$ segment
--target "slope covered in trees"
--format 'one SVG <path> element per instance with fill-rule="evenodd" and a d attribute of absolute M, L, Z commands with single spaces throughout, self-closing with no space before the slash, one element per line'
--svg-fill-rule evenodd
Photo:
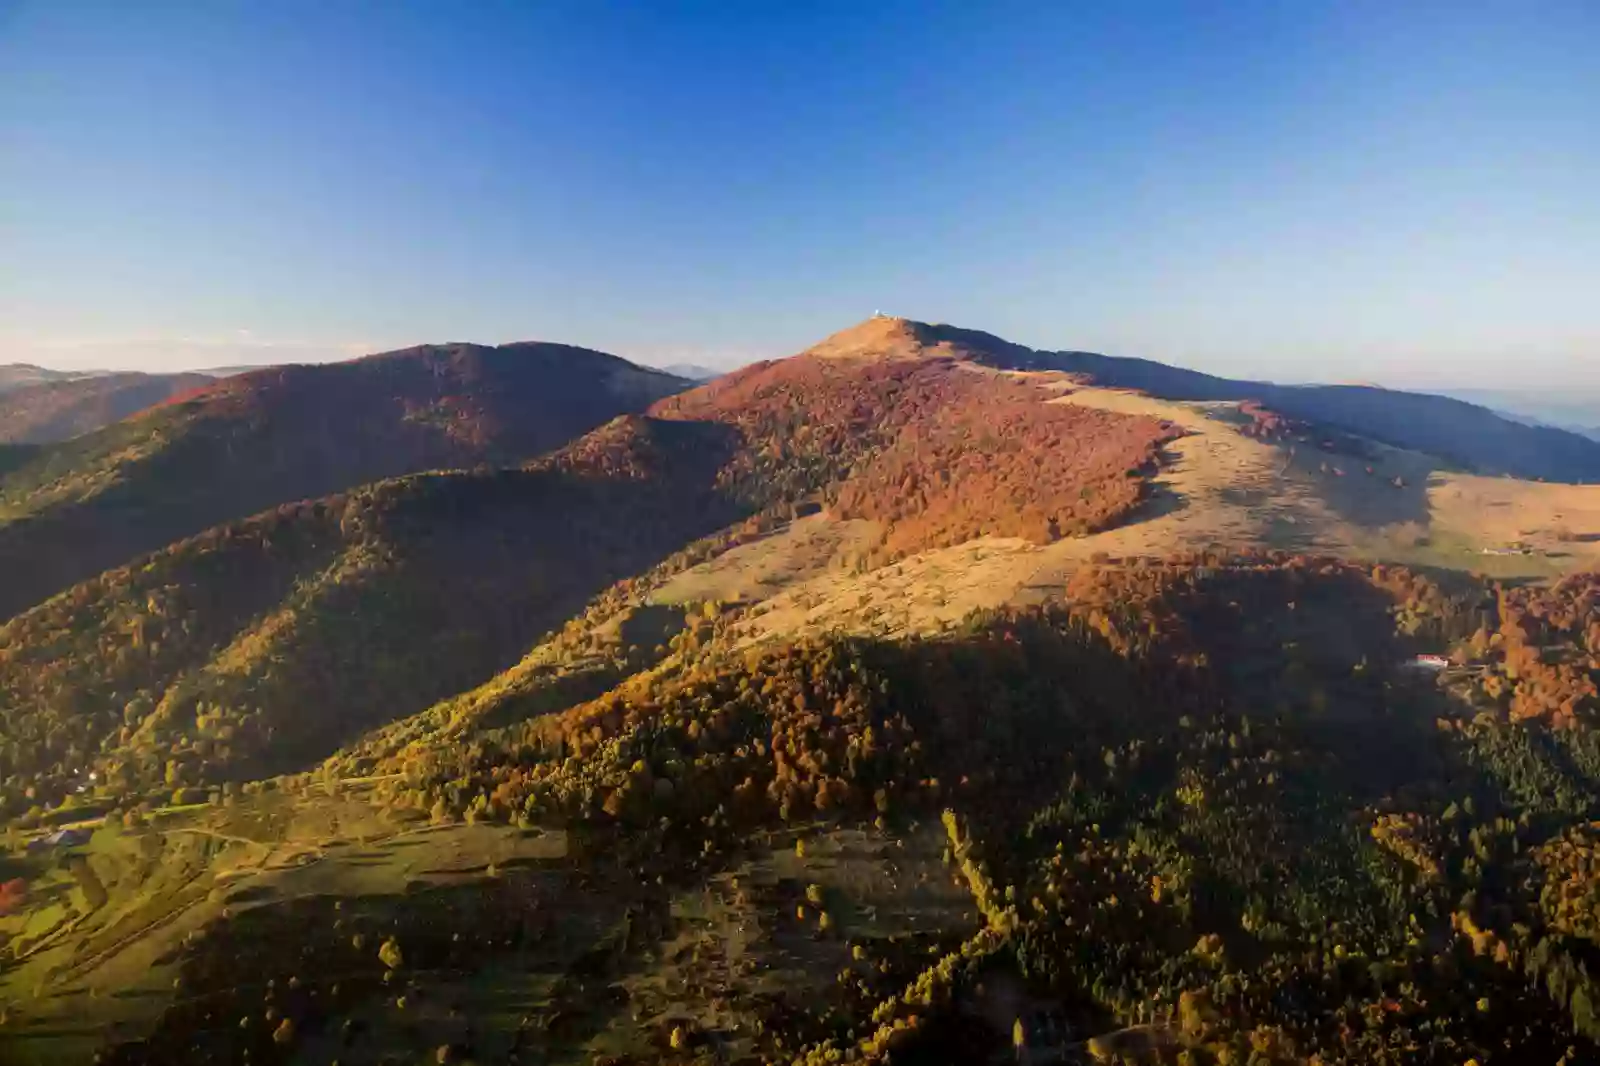
<path fill-rule="evenodd" d="M 115 373 L 45 382 L 0 392 L 0 442 L 21 443 L 51 443 L 79 436 L 211 383 L 211 376 L 195 373 L 161 374 Z"/>
<path fill-rule="evenodd" d="M 271 368 L 229 378 L 142 415 L 38 451 L 0 476 L 0 568 L 8 577 L 0 591 L 0 619 L 11 615 L 101 571 L 215 525 L 294 500 L 318 497 L 378 479 L 424 470 L 510 464 L 538 455 L 624 412 L 634 411 L 686 385 L 679 379 L 595 351 L 530 342 L 491 348 L 473 345 L 424 346 L 338 364 Z"/>
<path fill-rule="evenodd" d="M 1058 605 L 975 614 L 958 632 L 897 642 L 831 634 L 741 650 L 713 623 L 668 660 L 570 708 L 490 721 L 407 754 L 372 786 L 399 826 L 427 818 L 444 835 L 456 820 L 568 835 L 572 854 L 540 868 L 505 868 L 340 904 L 324 895 L 251 907 L 184 943 L 178 994 L 142 1038 L 109 1049 L 107 1062 L 281 1062 L 342 1047 L 341 1062 L 434 1052 L 448 1060 L 495 1046 L 566 1057 L 622 1046 L 644 1049 L 620 1061 L 679 1062 L 719 1046 L 728 1062 L 942 1062 L 1063 1053 L 1135 1063 L 1434 1064 L 1590 1061 L 1599 1051 L 1594 819 L 1600 818 L 1600 743 L 1590 702 L 1562 717 L 1515 714 L 1516 690 L 1497 703 L 1462 680 L 1478 667 L 1543 690 L 1537 673 L 1503 666 L 1516 639 L 1569 666 L 1600 622 L 1591 577 L 1539 591 L 1299 556 L 1197 556 L 1107 564 L 1077 572 Z M 821 881 L 850 862 L 831 840 L 880 840 L 893 875 L 917 886 L 930 878 L 911 853 L 931 827 L 946 841 L 941 878 L 967 894 L 976 925 L 947 914 L 916 935 L 882 931 L 847 879 Z M 837 976 L 786 999 L 734 964 L 682 983 L 662 976 L 675 1006 L 667 1026 L 642 1009 L 640 977 L 721 951 L 690 919 L 725 894 L 745 924 L 737 942 L 834 957 Z M 540 471 L 609 482 L 658 478 L 678 457 L 705 456 L 712 426 L 628 420 L 564 452 Z M 505 983 L 542 990 L 513 1042 L 460 1000 Z M 390 503 L 353 516 L 326 514 L 318 535 L 334 539 L 346 519 L 403 544 L 406 507 Z M 820 881 L 751 882 L 747 871 L 777 841 Z M 724 430 L 722 456 L 676 485 L 716 486 L 742 442 Z M 394 482 L 394 493 L 434 495 L 456 475 Z M 1438 675 L 1415 667 L 1420 652 L 1446 653 L 1460 664 Z M 458 1039 L 426 1041 L 446 1010 Z M 334 549 L 295 541 L 313 569 Z M 241 950 L 256 960 L 248 982 L 236 972 Z M 581 947 L 590 922 L 610 931 Z"/>
<path fill-rule="evenodd" d="M 1088 1044 L 1098 1060 L 1120 1047 L 1131 1062 L 1400 1063 L 1587 1061 L 1599 1050 L 1591 819 L 1600 813 L 1600 745 L 1589 717 L 1555 730 L 1474 704 L 1410 665 L 1416 651 L 1465 640 L 1496 611 L 1493 589 L 1467 585 L 1445 590 L 1407 571 L 1283 557 L 1242 560 L 1184 559 L 1081 574 L 1073 606 L 975 617 L 962 634 L 902 643 L 831 637 L 734 654 L 711 647 L 678 670 L 644 676 L 576 709 L 413 759 L 402 781 L 383 786 L 391 803 L 449 817 L 582 827 L 651 869 L 731 863 L 752 835 L 775 828 L 945 818 L 955 865 L 989 927 L 875 996 L 817 1005 L 842 1019 L 795 1054 L 772 1045 L 767 1061 L 974 1061 L 998 1053 L 1011 1035 L 971 1021 L 984 986 L 1021 981 L 1031 1002 L 1057 1005 L 1076 1038 L 1146 1024 Z M 860 958 L 882 958 L 891 945 L 866 938 Z"/>
<path fill-rule="evenodd" d="M 311 763 L 357 733 L 427 705 L 509 666 L 529 645 L 613 582 L 645 569 L 693 538 L 727 524 L 741 513 L 712 483 L 729 444 L 720 428 L 625 417 L 526 469 L 416 475 L 273 511 L 215 529 L 93 579 L 12 620 L 0 632 L 0 786 L 8 814 L 60 800 L 95 767 L 102 795 L 258 776 Z"/>
<path fill-rule="evenodd" d="M 910 571 L 946 546 L 990 533 L 1044 544 L 1136 518 L 1154 467 L 1196 441 L 1160 419 L 1058 401 L 1085 375 L 1171 394 L 1256 400 L 1236 413 L 1243 433 L 1288 442 L 1335 421 L 1172 369 L 1026 351 L 982 334 L 879 318 L 788 360 L 752 366 L 614 420 L 492 365 L 506 352 L 433 349 L 362 361 L 325 380 L 293 368 L 240 380 L 65 445 L 0 449 L 11 532 L 77 515 L 155 524 L 129 492 L 182 469 L 242 479 L 240 495 L 285 489 L 310 460 L 293 435 L 349 449 L 342 477 L 395 462 L 517 465 L 398 476 L 237 517 L 77 583 L 0 626 L 0 807 L 13 824 L 0 859 L 0 997 L 23 990 L 0 1024 L 0 1059 L 21 1027 L 49 1062 L 70 1016 L 137 1019 L 110 1037 L 101 1061 L 121 1063 L 344 1061 L 876 1062 L 1111 1061 L 1192 1065 L 1581 1063 L 1599 1059 L 1600 581 L 1583 573 L 1546 587 L 1284 554 L 1089 555 L 1029 584 L 1041 605 L 986 611 L 912 637 L 745 626 L 768 604 L 665 595 L 671 577 L 736 545 L 763 550 L 789 520 L 877 529 L 870 562 Z M 531 461 L 545 430 L 521 417 L 532 397 L 604 424 Z M 106 814 L 89 843 L 46 838 L 44 830 Z M 121 988 L 111 963 L 158 973 L 155 986 Z M 183 855 L 181 885 L 152 875 Z M 214 504 L 168 499 L 192 519 Z"/>
<path fill-rule="evenodd" d="M 684 567 L 737 541 L 744 520 L 763 530 L 813 505 L 880 522 L 888 557 L 991 533 L 1050 541 L 1116 522 L 1138 503 L 1159 448 L 1175 431 L 1161 422 L 1057 404 L 1050 386 L 938 356 L 845 361 L 803 354 L 655 404 L 650 417 L 618 420 L 521 469 L 408 477 L 289 506 L 212 530 L 92 579 L 16 618 L 0 633 L 0 682 L 7 743 L 0 769 L 11 811 L 54 802 L 79 782 L 72 772 L 94 763 L 102 795 L 206 783 L 305 768 L 354 737 L 491 679 L 615 581 L 631 596 L 638 577 L 665 559 Z M 245 377 L 208 390 L 200 403 L 240 424 L 271 384 Z M 477 445 L 501 447 L 509 431 L 473 437 Z M 475 417 L 457 428 L 474 434 L 487 424 Z M 409 373 L 413 358 L 385 356 Z"/>

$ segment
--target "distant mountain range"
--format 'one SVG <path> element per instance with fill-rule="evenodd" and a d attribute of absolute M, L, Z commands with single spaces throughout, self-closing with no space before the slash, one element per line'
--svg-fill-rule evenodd
<path fill-rule="evenodd" d="M 219 379 L 204 375 L 65 374 L 24 365 L 4 368 L 13 390 L 0 397 L 1 444 L 0 487 L 0 563 L 9 577 L 0 590 L 0 619 L 112 566 L 215 525 L 280 505 L 411 472 L 523 463 L 620 414 L 636 411 L 691 384 L 685 377 L 637 366 L 611 355 L 556 344 L 526 343 L 489 347 L 467 344 L 427 345 L 341 363 L 256 369 Z M 1525 424 L 1463 400 L 1363 386 L 1291 386 L 1227 379 L 1154 362 L 1075 351 L 1039 352 L 979 331 L 882 317 L 826 339 L 799 366 L 951 359 L 1003 370 L 1056 371 L 1105 387 L 1139 390 L 1159 400 L 1255 402 L 1279 414 L 1432 456 L 1463 470 L 1569 482 L 1600 481 L 1600 440 L 1549 426 Z M 770 362 L 714 378 L 695 395 L 721 396 L 763 380 Z M 860 443 L 846 436 L 816 461 L 838 462 Z M 775 432 L 769 446 L 782 454 L 797 446 Z M 684 365 L 684 374 L 715 374 L 706 367 Z"/>
<path fill-rule="evenodd" d="M 81 372 L 59 371 L 30 364 L 14 364 L 0 365 L 0 394 L 16 389 L 52 382 L 72 380 L 83 377 L 94 376 L 94 372 Z"/>
<path fill-rule="evenodd" d="M 719 377 L 725 372 L 697 364 L 689 363 L 675 363 L 662 368 L 666 372 L 692 381 L 705 381 Z"/>
<path fill-rule="evenodd" d="M 97 429 L 211 383 L 214 377 L 199 373 L 164 374 L 106 373 L 80 376 L 62 375 L 31 384 L 19 384 L 0 392 L 0 442 L 44 444 L 63 441 Z"/>
<path fill-rule="evenodd" d="M 651 588 L 656 565 L 684 566 L 819 510 L 838 536 L 861 529 L 848 568 L 869 571 L 987 537 L 1043 546 L 1080 543 L 1129 522 L 1148 501 L 1167 446 L 1199 433 L 1222 478 L 1215 501 L 1190 500 L 1194 523 L 1216 506 L 1233 507 L 1236 538 L 1267 537 L 1290 520 L 1256 513 L 1264 503 L 1298 496 L 1333 544 L 1338 518 L 1364 499 L 1366 527 L 1427 522 L 1427 500 L 1409 483 L 1436 466 L 1363 455 L 1363 437 L 1479 470 L 1571 479 L 1600 478 L 1600 443 L 1558 430 L 1521 424 L 1464 401 L 1363 387 L 1291 387 L 1223 379 L 1149 361 L 1027 349 L 982 332 L 881 317 L 834 335 L 793 358 L 753 364 L 700 385 L 602 353 L 554 344 L 426 345 L 343 363 L 272 368 L 200 383 L 196 392 L 63 443 L 0 450 L 0 611 L 0 690 L 11 702 L 3 732 L 20 752 L 64 727 L 28 707 L 71 708 L 68 753 L 97 750 L 126 733 L 125 774 L 150 783 L 222 714 L 232 739 L 194 758 L 201 780 L 303 768 L 367 731 L 492 678 L 609 586 Z M 1220 420 L 1171 400 L 1216 402 Z M 32 755 L 16 754 L 48 779 L 56 772 Z M 301 709 L 319 701 L 337 710 L 311 719 Z M 1270 428 L 1273 441 L 1226 442 Z M 1062 403 L 1077 390 L 1099 399 Z"/>
<path fill-rule="evenodd" d="M 1600 391 L 1573 396 L 1486 389 L 1450 389 L 1442 394 L 1491 408 L 1503 417 L 1526 424 L 1559 428 L 1600 440 Z"/>
<path fill-rule="evenodd" d="M 840 358 L 840 337 L 792 359 L 757 364 L 681 394 L 684 381 L 595 352 L 552 345 L 429 346 L 344 364 L 247 374 L 34 459 L 0 480 L 0 507 L 29 515 L 0 528 L 0 568 L 22 579 L 0 607 L 17 610 L 73 585 L 0 627 L 0 757 L 55 777 L 81 753 L 118 745 L 119 772 L 132 782 L 163 780 L 174 757 L 197 778 L 242 777 L 301 768 L 369 731 L 495 675 L 619 580 L 622 589 L 671 559 L 677 569 L 726 547 L 828 504 L 842 517 L 884 528 L 873 557 L 893 558 L 990 534 L 1047 541 L 1110 527 L 1140 502 L 1160 445 L 1178 432 L 1159 420 L 1048 402 L 1055 393 L 1024 378 L 969 365 L 936 345 L 899 351 L 912 327 L 869 325 L 867 358 Z M 382 470 L 478 467 L 417 474 L 346 489 Z M 230 739 L 200 755 L 190 740 L 222 730 Z M 262 513 L 213 525 L 208 515 Z"/>

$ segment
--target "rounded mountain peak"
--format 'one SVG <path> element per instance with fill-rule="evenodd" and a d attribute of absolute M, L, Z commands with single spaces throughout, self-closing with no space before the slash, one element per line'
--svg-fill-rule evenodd
<path fill-rule="evenodd" d="M 934 354 L 928 350 L 935 342 L 932 329 L 926 324 L 906 319 L 882 315 L 876 316 L 829 336 L 808 350 L 806 354 L 832 359 L 912 359 Z"/>
<path fill-rule="evenodd" d="M 999 358 L 1014 351 L 1027 351 L 988 334 L 942 324 L 931 324 L 903 318 L 878 315 L 828 337 L 803 354 L 821 358 L 851 360 L 896 360 L 938 358 L 972 359 L 983 361 Z"/>

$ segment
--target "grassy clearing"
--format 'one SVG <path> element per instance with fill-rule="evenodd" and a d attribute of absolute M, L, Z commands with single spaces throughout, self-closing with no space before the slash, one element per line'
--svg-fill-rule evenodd
<path fill-rule="evenodd" d="M 923 826 L 902 834 L 861 827 L 818 826 L 803 833 L 786 833 L 759 845 L 693 890 L 674 893 L 662 935 L 618 982 L 627 1009 L 615 1012 L 574 1061 L 588 1062 L 598 1056 L 653 1056 L 665 1051 L 675 1028 L 727 1061 L 771 1055 L 839 1031 L 856 1007 L 922 964 L 934 948 L 963 938 L 982 925 L 966 887 L 941 860 L 945 839 L 937 826 Z"/>
<path fill-rule="evenodd" d="M 319 791 L 304 797 L 271 792 L 230 806 L 168 810 L 147 829 L 100 828 L 83 846 L 57 853 L 33 854 L 21 863 L 30 891 L 25 907 L 0 919 L 0 1001 L 9 1006 L 0 1037 L 0 1062 L 52 1064 L 82 1061 L 108 1037 L 130 1039 L 173 1001 L 178 959 L 186 944 L 216 922 L 250 909 L 312 896 L 354 897 L 398 895 L 424 887 L 472 882 L 490 871 L 559 858 L 567 853 L 564 835 L 485 826 L 414 826 L 396 822 L 358 796 L 331 797 Z M 104 890 L 104 901 L 95 907 L 69 865 L 84 863 Z"/>
<path fill-rule="evenodd" d="M 1168 445 L 1148 502 L 1119 528 L 1039 546 L 1016 538 L 984 537 L 861 573 L 850 545 L 868 542 L 871 533 L 820 514 L 795 522 L 785 531 L 687 572 L 659 596 L 713 595 L 754 605 L 737 630 L 746 642 L 835 629 L 887 636 L 940 631 L 976 608 L 1045 601 L 1058 595 L 1070 574 L 1095 557 L 1163 557 L 1176 552 L 1254 546 L 1484 574 L 1510 580 L 1546 580 L 1600 563 L 1600 489 L 1468 476 L 1445 470 L 1427 456 L 1370 443 L 1365 457 L 1326 453 L 1312 444 L 1278 445 L 1243 436 L 1231 423 L 1234 405 L 1167 402 L 1113 389 L 1077 388 L 1054 401 L 1167 419 L 1183 427 L 1187 435 Z M 1528 545 L 1529 554 L 1485 554 L 1516 542 Z"/>

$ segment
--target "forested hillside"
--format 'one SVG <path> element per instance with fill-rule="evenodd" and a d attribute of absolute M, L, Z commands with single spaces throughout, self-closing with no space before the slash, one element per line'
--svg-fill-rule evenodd
<path fill-rule="evenodd" d="M 1085 383 L 1106 373 L 965 331 L 876 318 L 790 359 L 755 365 L 688 391 L 595 353 L 430 348 L 357 362 L 324 380 L 299 367 L 246 377 L 62 445 L 0 447 L 12 544 L 93 518 L 166 529 L 135 493 L 200 472 L 195 499 L 160 497 L 180 517 L 393 462 L 461 466 L 365 482 L 228 519 L 78 581 L 0 625 L 0 1060 L 124 1064 L 346 1062 L 788 1063 L 1115 1062 L 1170 1066 L 1449 1066 L 1600 1061 L 1600 914 L 1594 889 L 1600 802 L 1600 580 L 1585 570 L 1592 490 L 1437 475 L 1438 463 L 1258 396 L 1216 406 L 1166 403 Z M 1534 496 L 1564 524 L 1538 536 L 1548 582 L 1482 574 L 1530 524 Z M 1494 534 L 1452 545 L 1466 501 L 1492 499 Z M 553 426 L 592 417 L 601 424 L 531 458 Z M 1414 569 L 1381 561 L 1400 542 L 1451 565 Z M 342 473 L 310 472 L 311 457 L 350 440 Z M 593 370 L 566 392 L 542 386 L 552 366 Z M 1324 537 L 1341 553 L 1244 549 Z M 640 413 L 599 418 L 620 396 L 614 370 Z"/>
<path fill-rule="evenodd" d="M 522 469 L 414 476 L 279 509 L 193 537 L 82 584 L 13 620 L 0 634 L 0 683 L 7 749 L 0 769 L 12 813 L 66 795 L 86 762 L 100 770 L 97 795 L 180 787 L 306 768 L 361 733 L 492 678 L 613 582 L 639 574 L 694 542 L 748 517 L 771 524 L 817 506 L 878 522 L 884 559 L 992 531 L 1046 542 L 1114 524 L 1137 506 L 1170 426 L 1052 402 L 1051 388 L 942 358 L 842 363 L 803 355 L 656 404 L 649 418 L 623 418 Z M 212 407 L 256 398 L 262 387 L 245 383 L 208 394 Z"/>
<path fill-rule="evenodd" d="M 1087 1045 L 1098 1062 L 1119 1046 L 1130 1062 L 1364 1063 L 1589 1060 L 1600 1034 L 1590 959 L 1595 948 L 1589 819 L 1600 815 L 1600 754 L 1592 689 L 1576 699 L 1568 727 L 1523 723 L 1411 666 L 1420 649 L 1453 649 L 1466 662 L 1479 633 L 1499 621 L 1494 591 L 1470 584 L 1448 591 L 1405 571 L 1282 557 L 1245 560 L 1187 559 L 1084 571 L 1068 607 L 974 617 L 961 635 L 899 644 L 831 637 L 731 656 L 712 647 L 668 675 L 652 675 L 575 709 L 411 760 L 405 781 L 384 787 L 390 802 L 445 817 L 589 826 L 649 868 L 736 862 L 751 835 L 785 825 L 826 839 L 828 826 L 944 818 L 951 842 L 945 858 L 971 887 L 987 928 L 903 971 L 890 941 L 852 939 L 885 982 L 854 966 L 813 1016 L 836 1018 L 793 1045 L 771 1032 L 764 1056 L 787 1061 L 981 1061 L 1011 1037 L 971 1017 L 985 987 L 1018 980 L 1074 1034 L 1153 1024 Z M 803 913 L 830 936 L 830 913 L 850 906 L 831 889 Z M 1546 648 L 1595 672 L 1600 660 L 1568 643 Z M 1019 1017 L 1020 1040 L 1053 1040 Z"/>
<path fill-rule="evenodd" d="M 472 345 L 424 346 L 338 364 L 271 368 L 228 378 L 142 415 L 60 444 L 44 447 L 0 477 L 0 619 L 98 573 L 212 526 L 279 505 L 410 472 L 515 463 L 542 453 L 623 412 L 638 410 L 686 383 L 601 353 L 558 345 L 527 343 L 490 348 Z"/>
<path fill-rule="evenodd" d="M 103 794 L 233 780 L 306 767 L 357 734 L 493 675 L 608 585 L 640 570 L 741 514 L 712 484 L 729 444 L 719 429 L 625 417 L 562 452 L 522 469 L 417 475 L 275 510 L 207 532 L 82 584 L 0 628 L 0 785 L 9 815 L 65 797 L 93 765 Z"/>
<path fill-rule="evenodd" d="M 758 504 L 815 494 L 840 517 L 875 519 L 883 528 L 882 558 L 891 558 L 988 534 L 1019 536 L 1042 542 L 1101 529 L 1126 517 L 1141 500 L 1162 444 L 1180 434 L 1168 424 L 1050 402 L 1061 382 L 1043 383 L 1002 374 L 908 341 L 898 320 L 880 320 L 840 335 L 792 359 L 751 366 L 657 404 L 651 411 L 661 417 L 712 421 L 736 426 L 747 444 L 722 475 L 733 492 Z M 839 359 L 833 350 L 843 339 L 863 348 L 862 358 Z"/>
<path fill-rule="evenodd" d="M 1590 580 L 1544 594 L 1282 554 L 1122 561 L 1080 571 L 1061 604 L 975 615 L 957 632 L 897 642 L 828 634 L 740 651 L 716 624 L 660 667 L 566 711 L 494 726 L 409 755 L 400 774 L 379 776 L 372 795 L 395 825 L 432 826 L 396 834 L 395 846 L 431 839 L 568 839 L 570 855 L 336 903 L 320 895 L 245 909 L 182 948 L 176 997 L 145 1036 L 112 1049 L 114 1063 L 283 1061 L 335 1045 L 357 1063 L 436 1046 L 442 1059 L 515 1052 L 560 1060 L 602 1052 L 621 1062 L 686 1062 L 714 1047 L 732 1063 L 1087 1061 L 1166 1065 L 1589 1062 L 1600 1052 L 1592 820 L 1600 816 L 1600 754 L 1593 692 L 1577 696 L 1565 723 L 1512 714 L 1478 679 L 1501 676 L 1512 703 L 1546 682 L 1504 662 L 1515 632 L 1542 641 L 1540 658 L 1596 671 L 1600 662 L 1571 636 L 1597 626 Z M 520 979 L 542 989 L 519 1024 L 493 1013 L 494 995 Z M 305 804 L 327 804 L 321 776 L 281 782 Z M 249 951 L 265 984 L 240 983 L 228 964 Z M 1423 650 L 1456 660 L 1444 674 L 1415 666 Z"/>
<path fill-rule="evenodd" d="M 0 443 L 51 443 L 79 436 L 211 383 L 210 375 L 189 373 L 173 374 L 114 373 L 35 384 L 0 392 Z"/>

